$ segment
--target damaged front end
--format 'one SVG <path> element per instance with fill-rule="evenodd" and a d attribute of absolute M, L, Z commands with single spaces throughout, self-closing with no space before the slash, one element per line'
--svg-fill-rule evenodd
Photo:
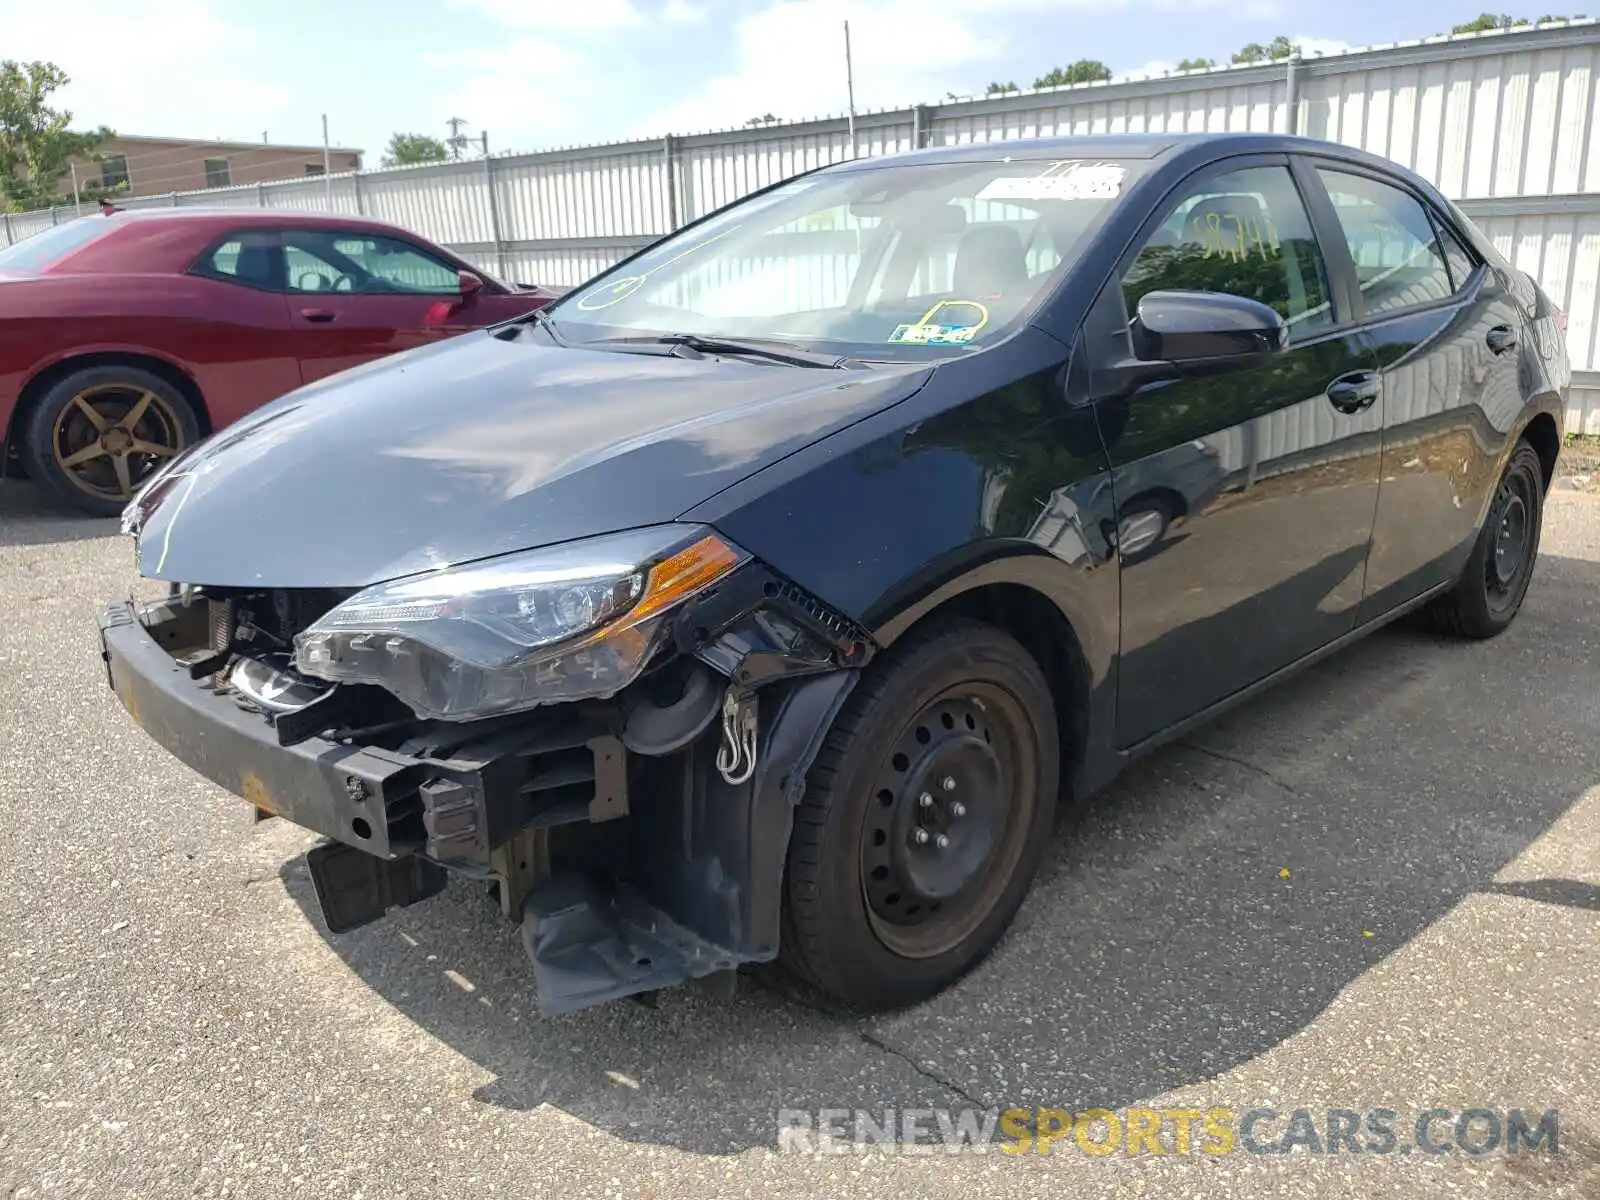
<path fill-rule="evenodd" d="M 177 586 L 161 604 L 113 603 L 100 620 L 109 683 L 134 719 L 175 756 L 256 807 L 325 836 L 307 857 L 328 927 L 341 933 L 441 891 L 450 872 L 493 883 L 504 914 L 522 922 L 542 1007 L 557 1014 L 776 957 L 782 880 L 794 809 L 822 740 L 874 647 L 863 630 L 705 530 L 692 530 L 638 571 L 562 572 L 546 558 L 517 578 L 538 582 L 480 604 L 479 579 L 448 571 L 363 592 Z M 498 669 L 496 638 L 520 644 L 554 633 L 520 656 L 515 680 Z"/>

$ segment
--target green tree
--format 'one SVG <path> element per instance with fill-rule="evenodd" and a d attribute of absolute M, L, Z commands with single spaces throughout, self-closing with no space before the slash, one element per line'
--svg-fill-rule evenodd
<path fill-rule="evenodd" d="M 1294 50 L 1294 46 L 1286 36 L 1280 35 L 1273 38 L 1270 43 L 1264 46 L 1254 42 L 1248 44 L 1233 55 L 1231 61 L 1236 64 L 1246 64 L 1284 59 L 1290 57 Z"/>
<path fill-rule="evenodd" d="M 443 140 L 423 134 L 397 132 L 392 135 L 382 158 L 382 165 L 386 167 L 402 166 L 445 161 L 448 155 Z"/>
<path fill-rule="evenodd" d="M 8 59 L 0 62 L 0 208 L 17 211 L 71 202 L 71 197 L 57 194 L 58 182 L 68 173 L 71 160 L 76 157 L 92 157 L 96 148 L 113 135 L 107 127 L 84 133 L 70 131 L 72 112 L 53 108 L 47 103 L 51 94 L 69 82 L 69 77 L 55 64 L 40 61 L 22 62 Z M 81 184 L 79 193 L 89 199 L 102 193 L 97 182 Z"/>
<path fill-rule="evenodd" d="M 778 118 L 773 114 L 769 112 L 759 116 L 748 119 L 743 123 L 747 126 L 754 127 L 774 124 L 778 122 Z"/>
<path fill-rule="evenodd" d="M 1098 60 L 1080 59 L 1063 68 L 1056 67 L 1034 81 L 1033 86 L 1039 88 L 1110 80 L 1113 74 L 1106 65 Z"/>
<path fill-rule="evenodd" d="M 1206 69 L 1217 66 L 1216 60 L 1212 58 L 1183 58 L 1177 65 L 1177 70 L 1184 71 Z"/>
<path fill-rule="evenodd" d="M 1508 14 L 1483 13 L 1470 21 L 1455 25 L 1451 29 L 1451 34 L 1463 34 L 1524 27 L 1536 23 L 1540 24 L 1585 19 L 1581 13 L 1572 17 L 1544 15 L 1534 19 L 1513 17 Z"/>
<path fill-rule="evenodd" d="M 1021 90 L 1015 82 L 990 82 L 985 89 L 985 95 L 995 95 L 1017 92 Z"/>

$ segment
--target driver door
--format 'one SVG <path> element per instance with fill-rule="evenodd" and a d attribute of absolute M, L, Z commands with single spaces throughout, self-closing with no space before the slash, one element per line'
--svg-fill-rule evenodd
<path fill-rule="evenodd" d="M 1121 578 L 1122 650 L 1118 707 L 1119 744 L 1136 745 L 1334 641 L 1355 627 L 1378 493 L 1381 413 L 1367 351 L 1339 294 L 1344 246 L 1321 243 L 1300 186 L 1284 158 L 1227 161 L 1180 186 L 1146 224 L 1090 319 L 1106 332 L 1089 340 L 1104 363 L 1132 356 L 1126 326 L 1142 295 L 1155 290 L 1211 291 L 1245 296 L 1275 308 L 1289 326 L 1289 349 L 1263 362 L 1231 370 L 1192 372 L 1124 394 L 1100 391 L 1095 411 L 1111 463 Z M 1350 380 L 1370 385 L 1362 402 L 1350 402 L 1342 389 Z"/>
<path fill-rule="evenodd" d="M 289 305 L 302 381 L 306 383 L 463 331 L 464 326 L 454 319 L 462 300 L 457 270 L 427 255 L 409 243 L 360 230 L 316 229 L 283 230 Z"/>

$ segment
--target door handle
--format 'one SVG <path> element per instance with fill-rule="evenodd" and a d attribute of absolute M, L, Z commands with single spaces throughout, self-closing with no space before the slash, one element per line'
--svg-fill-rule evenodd
<path fill-rule="evenodd" d="M 1325 394 L 1334 407 L 1343 413 L 1354 414 L 1370 408 L 1377 400 L 1381 391 L 1381 375 L 1375 371 L 1352 371 L 1336 378 L 1326 387 Z"/>
<path fill-rule="evenodd" d="M 1499 355 L 1503 354 L 1515 348 L 1517 344 L 1517 338 L 1515 333 L 1509 325 L 1502 324 L 1491 328 L 1487 331 L 1486 340 L 1488 346 L 1492 353 Z"/>
<path fill-rule="evenodd" d="M 325 323 L 335 321 L 336 315 L 334 311 L 320 308 L 304 308 L 300 310 L 300 315 L 305 319 L 312 322 Z"/>

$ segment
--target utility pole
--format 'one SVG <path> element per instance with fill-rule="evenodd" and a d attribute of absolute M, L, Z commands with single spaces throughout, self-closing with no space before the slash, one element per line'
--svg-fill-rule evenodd
<path fill-rule="evenodd" d="M 844 20 L 844 38 L 849 114 L 850 158 L 855 158 L 858 154 L 856 131 L 856 119 L 853 82 L 853 74 L 849 22 Z"/>
<path fill-rule="evenodd" d="M 448 118 L 446 124 L 451 128 L 451 136 L 446 139 L 446 144 L 449 150 L 449 155 L 452 160 L 459 160 L 463 151 L 469 140 L 466 135 L 461 133 L 461 128 L 468 123 L 465 119 L 457 117 Z"/>
<path fill-rule="evenodd" d="M 323 113 L 322 118 L 323 148 L 323 172 L 325 184 L 325 202 L 331 211 L 332 206 L 331 159 L 330 153 L 327 115 Z"/>
<path fill-rule="evenodd" d="M 71 172 L 71 177 L 75 215 L 81 215 L 81 204 L 78 180 L 75 163 L 69 163 L 69 168 Z"/>
<path fill-rule="evenodd" d="M 480 133 L 482 155 L 486 160 L 489 156 L 489 148 L 488 135 L 486 129 Z"/>

